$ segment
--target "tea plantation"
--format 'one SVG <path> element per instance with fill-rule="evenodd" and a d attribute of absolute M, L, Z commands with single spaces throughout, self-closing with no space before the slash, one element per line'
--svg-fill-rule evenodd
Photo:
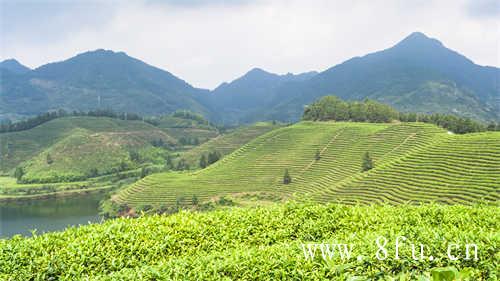
<path fill-rule="evenodd" d="M 64 231 L 45 234 L 28 238 L 17 236 L 7 240 L 0 240 L 0 279 L 5 280 L 253 280 L 459 280 L 498 280 L 498 251 L 500 219 L 497 207 L 489 205 L 425 205 L 421 206 L 403 205 L 349 206 L 341 204 L 301 204 L 290 202 L 263 208 L 234 208 L 209 212 L 195 212 L 185 211 L 169 216 L 147 216 L 136 219 L 120 218 L 93 225 L 69 228 Z M 324 259 L 318 249 L 313 259 L 303 252 L 302 243 L 332 243 L 352 245 L 351 256 L 342 258 L 337 251 Z M 424 258 L 413 259 L 411 245 L 425 244 Z M 399 235 L 408 238 L 399 248 L 399 258 L 395 258 L 395 241 Z M 381 236 L 389 241 L 384 247 L 386 255 L 381 252 L 375 241 Z M 477 260 L 473 251 L 466 257 L 466 243 L 477 245 Z M 450 252 L 451 258 L 448 252 L 451 243 L 459 245 Z"/>
<path fill-rule="evenodd" d="M 151 175 L 123 190 L 114 199 L 119 203 L 134 206 L 148 204 L 190 205 L 193 195 L 202 202 L 228 194 L 251 191 L 276 193 L 284 197 L 311 198 L 322 202 L 367 203 L 382 203 L 399 204 L 407 202 L 418 202 L 469 203 L 483 201 L 495 201 L 499 200 L 500 177 L 500 133 L 496 132 L 454 135 L 432 124 L 414 123 L 382 124 L 339 122 L 302 122 L 294 125 L 274 130 L 256 138 L 220 161 L 202 170 L 191 173 L 163 173 Z M 370 153 L 374 168 L 362 173 L 363 154 Z M 283 176 L 287 168 L 292 179 L 291 184 L 283 184 Z"/>

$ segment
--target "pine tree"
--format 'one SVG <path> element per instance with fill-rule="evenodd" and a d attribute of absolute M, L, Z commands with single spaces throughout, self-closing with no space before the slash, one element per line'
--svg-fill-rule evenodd
<path fill-rule="evenodd" d="M 143 178 L 147 176 L 148 175 L 148 171 L 144 166 L 143 168 L 142 166 L 141 171 L 140 177 Z"/>
<path fill-rule="evenodd" d="M 166 163 L 165 165 L 167 169 L 173 169 L 174 165 L 173 164 L 172 158 L 169 154 L 168 156 L 167 154 Z"/>
<path fill-rule="evenodd" d="M 286 184 L 290 184 L 292 180 L 292 179 L 289 173 L 288 169 L 285 169 L 285 171 L 283 179 L 283 183 Z"/>
<path fill-rule="evenodd" d="M 21 167 L 16 167 L 14 174 L 14 177 L 18 180 L 16 181 L 21 181 L 21 180 L 24 175 L 24 169 Z"/>
<path fill-rule="evenodd" d="M 92 178 L 93 177 L 97 177 L 99 174 L 98 169 L 94 167 L 93 168 L 92 167 L 88 173 L 88 177 Z"/>
<path fill-rule="evenodd" d="M 48 153 L 47 152 L 46 159 L 46 163 L 50 165 L 51 164 L 53 163 L 53 160 L 50 154 Z"/>
<path fill-rule="evenodd" d="M 198 196 L 194 195 L 192 197 L 192 204 L 193 206 L 197 206 L 199 202 L 197 197 Z"/>
<path fill-rule="evenodd" d="M 317 161 L 321 159 L 321 157 L 319 149 L 317 149 L 315 155 L 315 160 Z"/>
<path fill-rule="evenodd" d="M 201 169 L 202 167 L 202 169 L 206 167 L 207 165 L 207 163 L 206 158 L 204 154 L 202 154 L 202 156 L 200 158 L 199 165 Z"/>
<path fill-rule="evenodd" d="M 364 172 L 372 169 L 373 167 L 373 162 L 371 157 L 369 153 L 370 152 L 366 152 L 363 156 L 362 167 L 362 171 Z"/>

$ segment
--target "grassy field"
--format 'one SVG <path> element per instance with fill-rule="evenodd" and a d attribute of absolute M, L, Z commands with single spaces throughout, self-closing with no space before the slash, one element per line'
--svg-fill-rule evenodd
<path fill-rule="evenodd" d="M 364 203 L 385 202 L 396 204 L 410 201 L 417 202 L 471 203 L 484 200 L 495 201 L 499 200 L 500 174 L 500 133 L 495 132 L 461 135 L 452 135 L 434 125 L 417 123 L 379 124 L 337 122 L 302 122 L 291 126 L 277 129 L 260 136 L 208 168 L 190 173 L 162 173 L 148 176 L 120 192 L 115 198 L 117 202 L 134 206 L 146 204 L 156 205 L 165 204 L 175 204 L 190 205 L 194 195 L 201 203 L 217 196 L 242 192 L 270 192 L 286 196 L 299 195 L 299 198 L 310 197 L 322 202 L 341 201 L 348 203 L 360 202 Z M 361 172 L 362 155 L 369 151 L 376 167 L 368 172 Z M 292 179 L 292 184 L 283 185 L 284 169 L 289 169 Z M 318 150 L 321 158 L 316 160 L 315 155 Z"/>
<path fill-rule="evenodd" d="M 136 219 L 120 218 L 93 225 L 70 228 L 62 232 L 49 233 L 29 238 L 18 236 L 8 240 L 0 240 L 0 279 L 7 280 L 266 280 L 431 280 L 431 275 L 445 271 L 453 276 L 449 279 L 433 276 L 432 280 L 471 280 L 497 280 L 498 274 L 499 213 L 496 206 L 478 205 L 474 206 L 454 205 L 349 206 L 338 204 L 306 204 L 286 203 L 263 208 L 234 208 L 203 213 L 183 212 L 169 216 L 147 216 Z M 331 257 L 326 252 L 324 259 L 319 248 L 312 259 L 302 248 L 303 243 L 325 243 L 348 244 L 350 256 L 341 257 L 337 250 Z M 411 243 L 425 245 L 424 258 L 413 259 Z M 395 241 L 399 235 L 408 238 L 399 248 L 399 258 L 395 258 Z M 386 256 L 375 243 L 381 235 L 386 239 Z M 466 258 L 466 244 L 475 244 L 477 248 L 477 261 L 473 249 Z M 449 253 L 459 259 L 452 260 L 447 252 L 451 243 L 460 244 Z"/>

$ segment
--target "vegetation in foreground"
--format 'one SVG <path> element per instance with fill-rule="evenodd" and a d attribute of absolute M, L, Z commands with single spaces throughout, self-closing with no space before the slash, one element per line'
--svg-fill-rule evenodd
<path fill-rule="evenodd" d="M 496 206 L 477 205 L 473 206 L 454 205 L 388 206 L 358 206 L 286 203 L 256 208 L 233 208 L 211 212 L 183 212 L 170 216 L 147 216 L 136 219 L 122 218 L 107 221 L 101 224 L 69 228 L 62 232 L 49 233 L 29 238 L 18 236 L 8 240 L 0 240 L 0 278 L 7 280 L 49 280 L 53 279 L 72 280 L 219 280 L 223 279 L 264 280 L 322 280 L 326 279 L 345 280 L 395 280 L 388 277 L 398 276 L 398 280 L 429 280 L 432 268 L 453 267 L 469 280 L 496 280 L 498 272 L 499 213 Z M 305 258 L 301 243 L 344 243 L 353 245 L 352 258 L 342 260 L 338 253 L 325 261 L 318 252 L 313 260 Z M 374 241 L 381 236 L 387 238 L 387 259 L 377 260 L 377 245 Z M 424 259 L 415 261 L 412 257 L 411 243 L 426 245 Z M 465 246 L 469 242 L 477 245 L 478 260 L 465 259 Z M 408 238 L 399 248 L 399 259 L 395 258 L 395 240 L 399 235 Z M 450 243 L 459 244 L 451 253 L 457 260 L 450 259 L 447 252 Z"/>

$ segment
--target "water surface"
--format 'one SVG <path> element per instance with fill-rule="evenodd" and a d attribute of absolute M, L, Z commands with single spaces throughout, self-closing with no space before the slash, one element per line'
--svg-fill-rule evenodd
<path fill-rule="evenodd" d="M 7 238 L 17 234 L 31 236 L 31 230 L 37 229 L 37 234 L 49 231 L 63 230 L 70 225 L 78 225 L 101 221 L 98 212 L 99 201 L 105 196 L 102 192 L 97 194 L 82 195 L 71 197 L 55 198 L 32 200 L 13 202 L 0 202 L 0 238 Z"/>

